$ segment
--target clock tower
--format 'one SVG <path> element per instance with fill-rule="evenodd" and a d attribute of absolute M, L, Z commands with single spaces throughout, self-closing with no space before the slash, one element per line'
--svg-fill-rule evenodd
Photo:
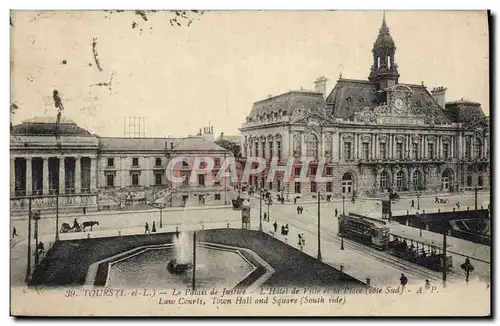
<path fill-rule="evenodd" d="M 372 52 L 373 54 L 373 62 L 368 79 L 372 82 L 377 84 L 378 88 L 382 90 L 395 85 L 398 83 L 399 74 L 397 69 L 397 65 L 395 62 L 395 53 L 396 47 L 393 39 L 389 32 L 389 28 L 387 26 L 385 16 L 385 10 L 384 12 L 382 24 L 379 30 L 379 34 L 373 46 Z"/>

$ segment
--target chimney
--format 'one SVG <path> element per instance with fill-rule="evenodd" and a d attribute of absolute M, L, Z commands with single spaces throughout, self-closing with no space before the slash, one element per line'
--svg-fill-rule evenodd
<path fill-rule="evenodd" d="M 326 82 L 329 80 L 323 76 L 321 76 L 314 82 L 315 86 L 315 91 L 323 94 L 323 97 L 327 96 L 326 95 Z"/>
<path fill-rule="evenodd" d="M 445 107 L 445 94 L 446 88 L 442 86 L 438 86 L 440 87 L 434 87 L 431 91 L 432 96 L 433 96 L 440 106 L 443 108 Z"/>

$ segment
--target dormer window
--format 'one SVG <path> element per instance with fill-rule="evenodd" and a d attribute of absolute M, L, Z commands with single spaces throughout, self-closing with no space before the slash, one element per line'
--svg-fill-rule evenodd
<path fill-rule="evenodd" d="M 350 103 L 351 103 L 352 100 L 351 97 L 347 97 L 347 102 Z"/>

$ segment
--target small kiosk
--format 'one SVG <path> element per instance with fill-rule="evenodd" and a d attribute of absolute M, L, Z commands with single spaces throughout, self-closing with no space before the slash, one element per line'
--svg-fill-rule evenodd
<path fill-rule="evenodd" d="M 382 201 L 382 219 L 387 219 L 390 223 L 392 216 L 392 211 L 391 206 L 390 193 L 386 192 L 384 192 L 381 199 Z"/>
<path fill-rule="evenodd" d="M 248 200 L 244 200 L 244 201 L 241 207 L 242 228 L 243 229 L 250 229 L 250 214 L 251 208 L 250 204 Z"/>

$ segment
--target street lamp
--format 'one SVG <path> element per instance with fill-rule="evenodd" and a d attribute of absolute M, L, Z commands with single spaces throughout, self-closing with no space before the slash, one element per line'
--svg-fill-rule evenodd
<path fill-rule="evenodd" d="M 343 204 L 343 213 L 341 214 L 345 215 L 345 195 L 342 196 Z"/>
<path fill-rule="evenodd" d="M 421 193 L 419 192 L 417 192 L 417 210 L 420 210 L 419 201 L 419 197 L 420 199 Z"/>
<path fill-rule="evenodd" d="M 39 250 L 38 231 L 38 222 L 40 218 L 40 212 L 35 212 L 32 217 L 35 223 L 34 233 L 35 243 L 35 265 L 36 267 L 39 263 Z"/>
<path fill-rule="evenodd" d="M 29 212 L 28 219 L 28 249 L 27 262 L 27 266 L 25 280 L 26 284 L 28 282 L 31 275 L 31 229 L 32 209 L 32 200 L 31 195 L 28 199 L 28 208 Z"/>
<path fill-rule="evenodd" d="M 266 199 L 266 203 L 268 207 L 267 216 L 267 221 L 271 220 L 270 219 L 270 207 L 273 203 L 272 199 L 273 198 L 269 197 Z"/>
<path fill-rule="evenodd" d="M 478 208 L 478 187 L 476 186 L 474 190 L 475 192 L 475 209 L 477 212 Z"/>
<path fill-rule="evenodd" d="M 263 232 L 262 231 L 262 188 L 258 189 L 260 190 L 259 198 L 260 208 L 260 212 L 259 217 L 260 221 L 259 226 L 259 231 Z"/>
<path fill-rule="evenodd" d="M 59 190 L 56 190 L 56 231 L 55 242 L 59 241 Z"/>
<path fill-rule="evenodd" d="M 159 205 L 160 213 L 160 220 L 159 227 L 162 228 L 162 214 L 163 204 L 161 204 Z"/>
<path fill-rule="evenodd" d="M 320 192 L 318 192 L 318 229 L 318 251 L 317 258 L 320 262 L 322 260 L 321 249 L 320 232 Z"/>

